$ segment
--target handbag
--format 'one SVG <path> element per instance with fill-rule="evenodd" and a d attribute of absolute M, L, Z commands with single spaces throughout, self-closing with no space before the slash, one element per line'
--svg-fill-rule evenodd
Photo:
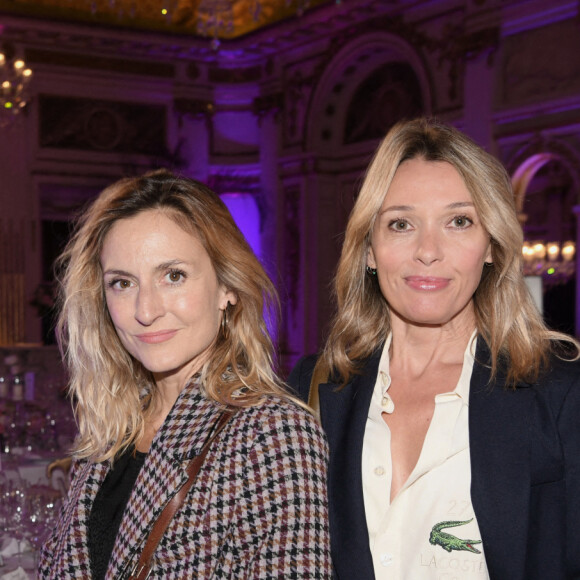
<path fill-rule="evenodd" d="M 153 557 L 159 543 L 175 514 L 182 505 L 197 476 L 212 443 L 228 422 L 236 413 L 238 409 L 226 409 L 220 416 L 215 423 L 212 431 L 198 455 L 192 458 L 188 464 L 186 470 L 188 478 L 184 484 L 166 505 L 154 522 L 146 539 L 138 561 L 132 568 L 127 580 L 147 580 L 152 572 Z"/>

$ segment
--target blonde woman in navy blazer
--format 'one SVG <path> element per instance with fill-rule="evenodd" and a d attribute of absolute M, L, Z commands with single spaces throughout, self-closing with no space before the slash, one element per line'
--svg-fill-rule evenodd
<path fill-rule="evenodd" d="M 290 382 L 307 401 L 316 372 L 321 421 L 330 443 L 329 490 L 331 539 L 334 576 L 340 580 L 385 578 L 415 580 L 414 573 L 391 573 L 397 554 L 379 560 L 371 544 L 363 464 L 368 427 L 385 343 L 389 345 L 391 383 L 384 392 L 387 409 L 380 416 L 393 432 L 411 437 L 419 430 L 421 443 L 429 436 L 411 421 L 419 402 L 406 406 L 407 431 L 391 421 L 406 400 L 401 384 L 420 402 L 420 389 L 431 377 L 407 382 L 395 363 L 401 352 L 419 361 L 431 356 L 427 369 L 436 368 L 441 355 L 460 359 L 476 339 L 468 385 L 468 438 L 470 486 L 466 488 L 473 517 L 443 521 L 418 545 L 405 548 L 407 570 L 422 568 L 420 578 L 472 578 L 459 567 L 476 553 L 481 565 L 474 577 L 496 580 L 560 580 L 580 578 L 580 365 L 576 340 L 547 329 L 526 288 L 522 274 L 522 231 L 517 218 L 509 176 L 498 162 L 460 132 L 434 120 L 420 119 L 395 125 L 383 141 L 370 166 L 348 224 L 335 283 L 338 310 L 322 355 L 302 359 L 291 373 Z M 458 377 L 439 373 L 434 393 L 452 392 Z M 392 472 L 396 475 L 401 455 L 390 453 Z M 399 492 L 407 492 L 402 481 L 391 495 L 390 509 Z M 477 520 L 477 537 L 461 531 Z M 414 511 L 407 528 L 424 525 Z M 436 488 L 429 502 L 437 508 Z M 433 560 L 421 559 L 428 550 Z"/>
<path fill-rule="evenodd" d="M 121 180 L 105 190 L 84 214 L 60 261 L 61 301 L 58 336 L 70 372 L 70 392 L 74 400 L 80 433 L 74 445 L 72 483 L 56 529 L 42 549 L 38 577 L 57 580 L 72 578 L 118 580 L 129 576 L 157 516 L 188 480 L 186 469 L 191 459 L 199 454 L 225 408 L 237 411 L 211 445 L 197 478 L 164 533 L 154 555 L 150 578 L 330 578 L 330 559 L 326 490 L 327 447 L 325 437 L 310 411 L 287 391 L 272 369 L 272 346 L 263 314 L 276 298 L 274 287 L 218 196 L 200 183 L 161 170 L 141 177 Z"/>

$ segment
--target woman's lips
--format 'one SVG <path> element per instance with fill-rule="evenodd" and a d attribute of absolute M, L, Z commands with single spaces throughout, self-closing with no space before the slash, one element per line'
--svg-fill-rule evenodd
<path fill-rule="evenodd" d="M 165 331 L 161 331 L 149 333 L 145 333 L 136 335 L 136 338 L 142 342 L 150 344 L 155 344 L 164 342 L 171 339 L 177 332 L 177 330 L 167 330 Z"/>
<path fill-rule="evenodd" d="M 405 278 L 406 282 L 411 288 L 419 290 L 428 291 L 434 291 L 443 289 L 449 285 L 450 280 L 446 278 L 436 277 L 409 276 Z"/>

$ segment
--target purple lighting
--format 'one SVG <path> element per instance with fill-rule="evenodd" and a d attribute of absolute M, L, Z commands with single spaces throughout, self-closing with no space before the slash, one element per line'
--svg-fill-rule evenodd
<path fill-rule="evenodd" d="M 254 198 L 251 194 L 233 193 L 227 193 L 220 196 L 232 215 L 236 223 L 242 232 L 256 255 L 261 259 L 260 219 L 257 205 Z"/>

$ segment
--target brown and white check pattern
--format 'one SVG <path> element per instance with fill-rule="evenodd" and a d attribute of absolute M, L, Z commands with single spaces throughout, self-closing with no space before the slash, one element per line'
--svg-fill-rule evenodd
<path fill-rule="evenodd" d="M 307 412 L 288 402 L 272 399 L 260 406 L 239 410 L 212 446 L 185 503 L 175 516 L 158 547 L 152 578 L 175 579 L 331 578 L 326 482 L 328 452 L 325 438 L 319 426 Z M 198 385 L 192 384 L 184 390 L 153 442 L 124 514 L 107 573 L 107 580 L 124 578 L 123 571 L 130 567 L 154 519 L 187 478 L 184 469 L 189 459 L 199 452 L 220 412 L 220 408 L 205 397 Z M 75 476 L 57 528 L 44 547 L 39 566 L 39 577 L 43 579 L 91 578 L 86 527 L 94 498 L 108 470 L 108 465 L 85 462 L 75 466 Z"/>

